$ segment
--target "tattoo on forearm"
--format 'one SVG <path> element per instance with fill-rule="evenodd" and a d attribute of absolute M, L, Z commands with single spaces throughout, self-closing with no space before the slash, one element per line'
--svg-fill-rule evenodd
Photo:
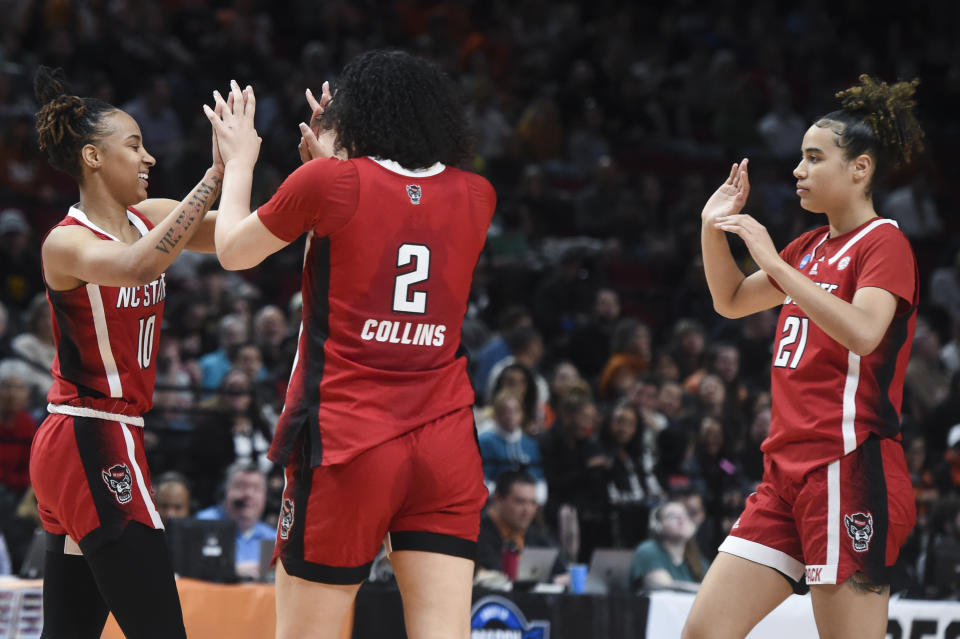
<path fill-rule="evenodd" d="M 172 226 L 168 229 L 155 248 L 160 251 L 168 254 L 177 247 L 184 238 L 189 236 L 191 228 L 209 211 L 219 192 L 222 177 L 212 176 L 199 184 L 187 199 L 181 204 L 182 208 Z"/>

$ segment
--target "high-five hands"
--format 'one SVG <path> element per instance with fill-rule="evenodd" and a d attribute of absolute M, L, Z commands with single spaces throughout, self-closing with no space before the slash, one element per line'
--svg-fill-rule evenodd
<path fill-rule="evenodd" d="M 254 126 L 255 100 L 253 89 L 249 85 L 242 91 L 236 81 L 231 80 L 231 89 L 226 101 L 218 91 L 214 91 L 215 106 L 212 110 L 208 105 L 204 104 L 203 109 L 212 125 L 216 141 L 215 145 L 225 166 L 235 163 L 252 168 L 256 162 L 259 152 L 261 141 Z"/>
<path fill-rule="evenodd" d="M 311 111 L 311 116 L 309 125 L 302 121 L 299 125 L 301 137 L 298 149 L 302 162 L 305 163 L 313 159 L 336 157 L 340 159 L 348 159 L 345 149 L 336 150 L 336 132 L 331 129 L 322 129 L 320 119 L 327 106 L 333 98 L 330 89 L 329 82 L 325 81 L 322 86 L 321 98 L 318 102 L 309 87 L 305 92 L 306 99 Z"/>

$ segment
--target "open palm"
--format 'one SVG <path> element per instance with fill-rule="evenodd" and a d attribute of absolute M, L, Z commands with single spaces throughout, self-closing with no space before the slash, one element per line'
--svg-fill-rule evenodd
<path fill-rule="evenodd" d="M 718 217 L 738 214 L 745 205 L 750 189 L 748 173 L 748 159 L 744 158 L 741 163 L 732 165 L 730 173 L 728 177 L 706 202 L 701 214 L 701 218 L 704 223 L 710 222 Z"/>

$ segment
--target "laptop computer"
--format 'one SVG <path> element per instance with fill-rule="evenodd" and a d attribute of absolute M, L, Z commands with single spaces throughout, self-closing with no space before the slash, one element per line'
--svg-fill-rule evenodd
<path fill-rule="evenodd" d="M 235 559 L 236 525 L 230 520 L 201 520 L 190 518 L 169 519 L 166 525 L 167 538 L 174 570 L 178 575 L 216 582 L 228 583 L 237 582 Z"/>
<path fill-rule="evenodd" d="M 546 547 L 525 547 L 521 553 L 517 568 L 517 578 L 514 582 L 527 583 L 550 582 L 553 567 L 559 553 L 559 549 Z"/>
<path fill-rule="evenodd" d="M 632 549 L 607 548 L 598 548 L 593 551 L 589 567 L 586 587 L 586 591 L 601 594 L 613 592 L 625 592 L 628 588 L 628 577 L 634 552 Z"/>

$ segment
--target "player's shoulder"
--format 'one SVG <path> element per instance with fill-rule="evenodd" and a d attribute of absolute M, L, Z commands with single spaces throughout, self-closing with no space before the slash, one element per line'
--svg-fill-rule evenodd
<path fill-rule="evenodd" d="M 912 253 L 912 247 L 908 238 L 899 227 L 894 219 L 878 217 L 863 228 L 860 237 L 853 238 L 859 246 L 862 251 L 879 249 L 884 252 L 893 251 L 904 251 Z"/>

